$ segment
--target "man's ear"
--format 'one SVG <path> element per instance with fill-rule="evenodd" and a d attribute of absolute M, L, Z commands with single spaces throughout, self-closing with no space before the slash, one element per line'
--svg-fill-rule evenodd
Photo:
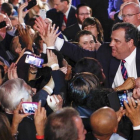
<path fill-rule="evenodd" d="M 78 16 L 76 13 L 75 15 L 76 19 Z"/>
<path fill-rule="evenodd" d="M 131 49 L 134 45 L 134 40 L 132 39 L 129 40 L 131 41 L 128 41 L 129 48 Z"/>

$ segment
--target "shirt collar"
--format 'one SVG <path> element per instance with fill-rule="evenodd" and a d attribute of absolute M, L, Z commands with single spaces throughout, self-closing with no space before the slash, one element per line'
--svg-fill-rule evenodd
<path fill-rule="evenodd" d="M 125 59 L 126 63 L 127 62 L 130 66 L 132 62 L 135 58 L 136 56 L 136 47 L 131 54 L 126 58 Z"/>
<path fill-rule="evenodd" d="M 69 10 L 70 12 L 71 5 L 70 5 L 66 13 L 63 14 L 67 17 L 65 18 L 68 18 Z"/>
<path fill-rule="evenodd" d="M 140 32 L 140 24 L 137 28 Z"/>
<path fill-rule="evenodd" d="M 80 24 L 78 24 L 80 29 L 82 30 L 82 25 Z"/>

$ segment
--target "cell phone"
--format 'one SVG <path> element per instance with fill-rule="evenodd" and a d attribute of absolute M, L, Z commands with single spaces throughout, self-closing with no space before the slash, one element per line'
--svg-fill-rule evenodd
<path fill-rule="evenodd" d="M 46 10 L 44 9 L 40 9 L 40 14 L 39 14 L 42 19 L 46 19 Z"/>
<path fill-rule="evenodd" d="M 36 109 L 37 109 L 38 103 L 36 102 L 22 102 L 22 107 L 23 111 L 25 114 L 27 113 L 31 114 L 34 114 Z"/>
<path fill-rule="evenodd" d="M 28 6 L 25 8 L 28 10 L 35 6 L 37 3 L 37 1 L 36 0 L 32 0 L 28 2 Z"/>
<path fill-rule="evenodd" d="M 2 28 L 6 26 L 6 22 L 5 21 L 1 21 L 3 22 L 0 22 L 0 28 Z"/>
<path fill-rule="evenodd" d="M 42 68 L 42 64 L 44 63 L 44 59 L 37 57 L 36 57 L 32 55 L 27 55 L 25 61 L 25 63 L 27 63 L 35 66 L 39 68 Z"/>
<path fill-rule="evenodd" d="M 126 101 L 128 104 L 127 96 L 127 92 L 125 91 L 118 91 L 117 94 L 120 102 L 120 106 L 125 107 L 124 105 L 124 101 Z"/>

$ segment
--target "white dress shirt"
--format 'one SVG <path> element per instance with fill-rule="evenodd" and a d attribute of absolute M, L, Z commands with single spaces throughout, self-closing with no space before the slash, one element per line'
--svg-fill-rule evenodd
<path fill-rule="evenodd" d="M 137 78 L 136 62 L 136 47 L 133 52 L 126 58 L 123 60 L 127 61 L 124 63 L 125 69 L 126 67 L 128 77 L 132 77 Z M 122 76 L 121 69 L 121 61 L 120 64 L 116 73 L 113 84 L 112 83 L 112 88 L 118 87 L 119 86 L 124 83 L 124 80 Z"/>
<path fill-rule="evenodd" d="M 68 19 L 69 12 L 71 7 L 71 5 L 70 5 L 66 13 L 63 14 L 67 17 L 65 18 Z M 63 25 L 66 26 L 66 24 L 63 19 Z"/>

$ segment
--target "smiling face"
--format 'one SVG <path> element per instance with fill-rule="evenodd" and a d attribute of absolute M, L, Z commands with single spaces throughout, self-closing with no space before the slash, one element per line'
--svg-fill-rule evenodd
<path fill-rule="evenodd" d="M 79 46 L 86 50 L 93 51 L 95 48 L 95 43 L 92 35 L 84 35 L 80 37 L 79 40 L 78 44 L 81 45 Z"/>
<path fill-rule="evenodd" d="M 112 56 L 120 60 L 124 59 L 130 55 L 135 48 L 135 46 L 133 44 L 133 40 L 131 39 L 130 41 L 126 42 L 125 37 L 125 30 L 123 28 L 119 28 L 119 29 L 112 31 L 111 37 L 111 41 L 110 46 L 112 49 Z"/>

